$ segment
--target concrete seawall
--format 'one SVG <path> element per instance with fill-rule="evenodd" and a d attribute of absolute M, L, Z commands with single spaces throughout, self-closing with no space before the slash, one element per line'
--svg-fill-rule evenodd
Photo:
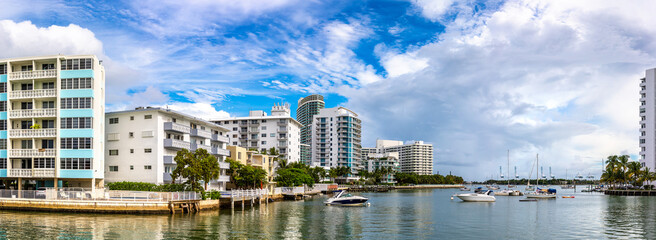
<path fill-rule="evenodd" d="M 423 189 L 442 188 L 460 188 L 464 187 L 463 185 L 453 184 L 454 185 L 448 184 L 444 184 L 446 185 L 423 185 L 405 186 L 396 186 L 393 188 L 398 189 Z"/>
<path fill-rule="evenodd" d="M 91 200 L 86 201 L 82 200 L 71 201 L 65 200 L 24 199 L 0 199 L 0 209 L 11 210 L 48 211 L 46 212 L 69 212 L 92 213 L 130 213 L 153 214 L 170 214 L 169 202 L 121 201 L 107 201 L 99 200 L 95 201 Z M 198 202 L 201 210 L 210 209 L 219 209 L 219 200 L 206 200 Z"/>

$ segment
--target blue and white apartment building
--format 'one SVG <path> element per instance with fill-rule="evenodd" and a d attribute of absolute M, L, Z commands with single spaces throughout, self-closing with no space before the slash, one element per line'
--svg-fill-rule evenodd
<path fill-rule="evenodd" d="M 0 61 L 0 186 L 15 189 L 30 189 L 40 187 L 79 187 L 92 189 L 103 186 L 104 172 L 104 105 L 105 71 L 100 61 L 93 55 L 70 56 L 66 55 L 5 59 Z"/>

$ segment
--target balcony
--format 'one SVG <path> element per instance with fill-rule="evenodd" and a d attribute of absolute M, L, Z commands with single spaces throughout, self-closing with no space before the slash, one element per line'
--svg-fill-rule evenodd
<path fill-rule="evenodd" d="M 163 156 L 163 163 L 166 164 L 175 164 L 174 157 L 175 156 L 170 156 L 171 155 L 167 156 Z"/>
<path fill-rule="evenodd" d="M 230 180 L 230 176 L 226 175 L 220 175 L 218 179 L 216 180 L 219 182 L 229 182 Z"/>
<path fill-rule="evenodd" d="M 164 125 L 164 130 L 167 131 L 172 131 L 182 133 L 188 133 L 190 132 L 190 128 L 191 127 L 180 124 L 172 122 L 165 122 Z"/>
<path fill-rule="evenodd" d="M 12 99 L 16 99 L 37 98 L 43 98 L 56 97 L 56 89 L 36 89 L 38 90 L 33 90 L 13 91 L 9 92 L 8 97 L 8 98 Z"/>
<path fill-rule="evenodd" d="M 211 150 L 211 146 L 208 146 L 195 143 L 191 143 L 191 149 L 189 150 L 194 151 L 198 149 L 204 149 L 208 151 L 209 153 Z"/>
<path fill-rule="evenodd" d="M 34 79 L 49 78 L 56 78 L 57 76 L 57 70 L 53 69 L 49 70 L 43 70 L 27 71 L 15 72 L 9 73 L 8 78 L 10 80 Z"/>
<path fill-rule="evenodd" d="M 27 158 L 36 157 L 55 157 L 56 153 L 55 149 L 12 149 L 10 150 L 9 151 L 9 157 L 17 158 L 21 158 L 23 157 Z"/>
<path fill-rule="evenodd" d="M 9 130 L 9 137 L 16 138 L 52 138 L 56 137 L 56 129 L 52 128 L 54 129 L 15 129 Z"/>
<path fill-rule="evenodd" d="M 164 146 L 165 148 L 178 149 L 190 149 L 190 144 L 189 142 L 173 139 L 164 139 Z"/>
<path fill-rule="evenodd" d="M 172 182 L 172 180 L 171 173 L 163 172 L 163 181 L 166 182 Z"/>
<path fill-rule="evenodd" d="M 230 151 L 226 149 L 214 147 L 212 147 L 211 150 L 211 154 L 215 155 L 230 156 Z"/>
<path fill-rule="evenodd" d="M 15 110 L 9 111 L 9 117 L 12 118 L 29 118 L 50 117 L 56 117 L 56 109 L 26 109 L 24 110 Z"/>
<path fill-rule="evenodd" d="M 230 164 L 226 162 L 219 162 L 219 165 L 220 169 L 228 169 L 230 168 Z"/>
<path fill-rule="evenodd" d="M 287 121 L 278 121 L 277 124 L 279 126 L 287 126 Z"/>
<path fill-rule="evenodd" d="M 227 136 L 223 136 L 218 134 L 212 134 L 211 141 L 215 141 L 227 143 L 229 142 L 229 138 Z"/>
<path fill-rule="evenodd" d="M 281 133 L 285 133 L 288 132 L 287 128 L 278 128 L 277 132 Z"/>
<path fill-rule="evenodd" d="M 191 129 L 190 136 L 197 137 L 207 138 L 211 138 L 212 134 L 210 131 L 203 130 L 199 129 Z"/>
<path fill-rule="evenodd" d="M 51 178 L 55 177 L 55 169 L 10 169 L 8 172 L 8 177 L 26 177 L 45 178 Z"/>

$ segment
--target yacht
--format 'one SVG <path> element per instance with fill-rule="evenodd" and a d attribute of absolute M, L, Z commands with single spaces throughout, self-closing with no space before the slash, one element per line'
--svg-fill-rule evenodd
<path fill-rule="evenodd" d="M 482 193 L 468 193 L 456 194 L 455 196 L 461 199 L 462 201 L 467 202 L 495 202 L 496 198 L 492 195 L 492 191 L 488 190 Z"/>
<path fill-rule="evenodd" d="M 367 204 L 368 198 L 367 198 L 360 196 L 354 196 L 344 192 L 346 191 L 340 191 L 334 197 L 330 198 L 323 203 L 327 205 L 344 206 L 362 206 Z"/>
<path fill-rule="evenodd" d="M 518 190 L 507 189 L 499 191 L 498 191 L 494 194 L 497 196 L 523 196 L 523 193 L 520 191 Z"/>
<path fill-rule="evenodd" d="M 538 188 L 535 192 L 527 193 L 526 192 L 526 197 L 529 198 L 546 199 L 553 198 L 557 198 L 556 189 L 551 188 L 547 189 L 542 189 Z"/>

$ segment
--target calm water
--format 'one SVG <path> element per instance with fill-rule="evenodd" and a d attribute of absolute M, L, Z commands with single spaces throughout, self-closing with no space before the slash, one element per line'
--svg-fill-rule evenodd
<path fill-rule="evenodd" d="M 450 200 L 450 196 L 459 190 L 408 190 L 385 193 L 361 193 L 370 199 L 371 207 L 328 207 L 321 204 L 325 197 L 317 197 L 313 200 L 292 202 L 280 202 L 242 210 L 226 210 L 181 216 L 64 214 L 29 212 L 0 211 L 0 239 L 50 238 L 71 239 L 170 239 L 193 238 L 229 239 L 237 238 L 266 239 L 425 239 L 590 239 L 636 238 L 656 239 L 656 197 L 626 197 L 606 196 L 595 193 L 575 193 L 571 190 L 560 190 L 558 195 L 575 195 L 576 199 L 541 200 L 537 202 L 519 202 L 520 197 L 498 196 L 496 203 L 464 203 L 458 200 Z"/>

